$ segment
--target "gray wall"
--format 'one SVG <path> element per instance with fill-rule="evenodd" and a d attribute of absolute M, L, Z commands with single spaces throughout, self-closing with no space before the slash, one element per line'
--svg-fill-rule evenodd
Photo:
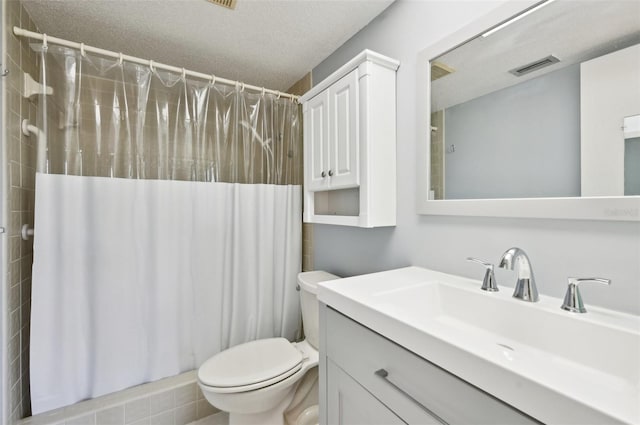
<path fill-rule="evenodd" d="M 4 323 L 5 319 L 5 308 L 3 305 L 0 309 L 0 422 L 6 422 L 9 414 L 5 414 L 6 406 L 8 400 L 5 399 L 4 392 L 8 382 L 4 379 L 5 365 L 5 348 L 7 344 L 5 337 L 6 332 Z M 0 240 L 0 298 L 6 299 L 7 295 L 4 273 L 6 260 L 4 254 L 6 243 L 6 236 Z M 6 134 L 4 130 L 4 118 L 2 97 L 4 97 L 5 83 L 0 86 L 0 142 L 5 143 Z M 4 203 L 6 198 L 4 191 L 4 172 L 0 172 L 0 215 L 3 227 L 6 219 L 4 207 Z M 5 37 L 4 29 L 5 27 L 3 11 L 3 7 L 0 7 L 0 37 Z M 0 149 L 0 160 L 1 168 L 6 170 L 6 164 L 3 157 L 3 149 Z M 0 53 L 0 63 L 5 65 L 6 59 L 4 51 Z M 0 65 L 0 73 L 4 69 L 4 65 Z M 2 46 L 2 40 L 0 40 L 0 46 Z"/>
<path fill-rule="evenodd" d="M 580 196 L 580 66 L 576 64 L 445 109 L 445 146 L 455 145 L 455 151 L 445 154 L 445 199 L 556 197 Z"/>
<path fill-rule="evenodd" d="M 624 195 L 640 195 L 640 137 L 625 139 L 624 168 Z"/>
<path fill-rule="evenodd" d="M 465 262 L 466 256 L 475 256 L 496 262 L 501 254 L 511 246 L 518 246 L 526 250 L 532 260 L 540 291 L 545 294 L 561 298 L 564 294 L 567 276 L 601 276 L 613 279 L 613 284 L 608 287 L 597 285 L 583 288 L 582 294 L 585 304 L 606 306 L 640 314 L 640 223 L 556 220 L 423 216 L 416 214 L 416 145 L 424 141 L 416 137 L 416 54 L 501 3 L 501 1 L 419 1 L 399 0 L 313 70 L 313 80 L 317 83 L 366 47 L 402 61 L 397 76 L 397 191 L 398 211 L 397 226 L 392 228 L 364 229 L 325 225 L 314 225 L 315 268 L 346 276 L 411 265 L 415 265 L 481 279 L 483 271 L 479 266 Z M 514 273 L 499 269 L 495 272 L 500 285 L 513 286 Z"/>

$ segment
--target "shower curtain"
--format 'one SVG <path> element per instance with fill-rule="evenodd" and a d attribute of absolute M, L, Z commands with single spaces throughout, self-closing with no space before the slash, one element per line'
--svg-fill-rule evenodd
<path fill-rule="evenodd" d="M 53 88 L 53 95 L 40 97 L 40 125 L 47 138 L 39 145 L 36 193 L 30 360 L 32 408 L 34 414 L 194 369 L 212 355 L 231 346 L 254 339 L 277 336 L 294 338 L 299 324 L 299 311 L 295 280 L 300 267 L 301 235 L 301 119 L 299 105 L 288 99 L 190 79 L 148 67 L 90 55 L 62 47 L 50 46 L 40 49 L 42 84 Z"/>

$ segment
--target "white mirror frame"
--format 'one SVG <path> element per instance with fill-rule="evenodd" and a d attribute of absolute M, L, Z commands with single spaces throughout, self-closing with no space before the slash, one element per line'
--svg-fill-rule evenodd
<path fill-rule="evenodd" d="M 435 58 L 475 37 L 489 29 L 538 4 L 540 0 L 524 0 L 520 1 L 509 1 L 470 23 L 456 32 L 420 52 L 417 58 L 417 142 L 417 214 L 435 215 L 536 218 L 598 220 L 621 221 L 640 221 L 640 196 L 584 197 L 489 199 L 429 200 L 430 176 L 430 141 L 431 137 L 430 108 L 430 61 Z"/>

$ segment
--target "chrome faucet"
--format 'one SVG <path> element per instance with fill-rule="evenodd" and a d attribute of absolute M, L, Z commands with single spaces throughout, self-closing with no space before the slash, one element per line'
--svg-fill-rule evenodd
<path fill-rule="evenodd" d="M 499 267 L 511 270 L 517 269 L 517 280 L 513 295 L 514 298 L 529 302 L 537 302 L 539 298 L 534 276 L 529 258 L 523 250 L 517 247 L 513 247 L 506 251 L 502 256 L 499 263 Z"/>
<path fill-rule="evenodd" d="M 575 313 L 586 313 L 587 311 L 583 303 L 578 284 L 585 282 L 593 282 L 607 285 L 611 285 L 611 280 L 602 278 L 582 278 L 568 277 L 568 286 L 561 309 Z"/>
<path fill-rule="evenodd" d="M 499 291 L 496 281 L 494 273 L 494 265 L 485 261 L 475 258 L 471 257 L 467 257 L 466 261 L 474 262 L 482 265 L 486 269 L 481 288 L 482 290 L 491 292 L 495 292 Z"/>

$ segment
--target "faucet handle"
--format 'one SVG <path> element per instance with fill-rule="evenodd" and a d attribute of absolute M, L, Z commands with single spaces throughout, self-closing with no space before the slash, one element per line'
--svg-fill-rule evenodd
<path fill-rule="evenodd" d="M 477 263 L 482 265 L 486 269 L 481 289 L 487 291 L 492 292 L 496 292 L 499 290 L 496 281 L 494 273 L 494 265 L 480 259 L 471 257 L 467 257 L 466 261 Z"/>
<path fill-rule="evenodd" d="M 587 311 L 583 304 L 579 289 L 579 284 L 586 282 L 593 282 L 607 285 L 611 285 L 611 280 L 602 278 L 582 278 L 568 277 L 568 287 L 561 308 L 567 311 L 579 313 L 586 313 Z"/>

